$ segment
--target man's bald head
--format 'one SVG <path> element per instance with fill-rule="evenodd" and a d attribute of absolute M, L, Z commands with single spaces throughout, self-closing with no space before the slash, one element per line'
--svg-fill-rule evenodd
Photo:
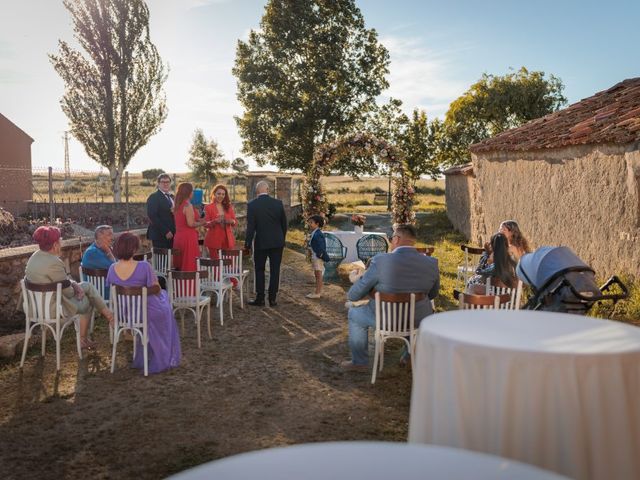
<path fill-rule="evenodd" d="M 256 195 L 259 195 L 265 193 L 269 193 L 269 183 L 266 181 L 259 181 L 256 185 L 255 189 L 256 191 Z"/>

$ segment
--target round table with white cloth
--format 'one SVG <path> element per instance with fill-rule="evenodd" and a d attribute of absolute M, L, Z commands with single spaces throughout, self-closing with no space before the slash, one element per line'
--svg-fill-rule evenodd
<path fill-rule="evenodd" d="M 276 480 L 387 480 L 398 478 L 405 480 L 494 480 L 498 479 L 539 480 L 559 480 L 565 478 L 538 468 L 490 455 L 443 447 L 384 442 L 333 442 L 304 444 L 244 453 L 208 463 L 180 473 L 170 478 L 177 480 L 242 480 L 253 479 Z"/>
<path fill-rule="evenodd" d="M 337 231 L 326 231 L 332 234 L 339 238 L 342 243 L 347 249 L 347 253 L 345 259 L 340 263 L 350 263 L 358 261 L 356 245 L 358 240 L 364 236 L 369 235 L 378 235 L 383 237 L 388 241 L 386 233 L 380 232 L 362 232 L 335 230 Z"/>
<path fill-rule="evenodd" d="M 458 310 L 429 316 L 421 322 L 417 343 L 409 427 L 409 441 L 449 446 L 497 455 L 527 463 L 577 479 L 640 479 L 640 328 L 618 322 L 567 314 L 516 310 Z"/>

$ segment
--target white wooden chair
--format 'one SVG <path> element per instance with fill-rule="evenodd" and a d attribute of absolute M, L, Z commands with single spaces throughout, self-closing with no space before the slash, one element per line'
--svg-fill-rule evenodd
<path fill-rule="evenodd" d="M 152 252 L 145 252 L 141 253 L 138 253 L 133 255 L 133 260 L 140 261 L 145 261 L 151 263 L 152 261 L 153 256 Z"/>
<path fill-rule="evenodd" d="M 67 325 L 75 325 L 78 356 L 82 360 L 82 354 L 80 334 L 80 316 L 76 315 L 69 317 L 64 316 L 62 304 L 62 289 L 70 286 L 69 280 L 45 284 L 37 284 L 24 279 L 21 282 L 23 298 L 23 308 L 25 315 L 26 329 L 20 365 L 21 369 L 24 364 L 30 338 L 35 328 L 39 326 L 41 330 L 41 355 L 45 357 L 47 330 L 52 332 L 56 345 L 56 368 L 60 371 L 61 363 L 61 340 Z"/>
<path fill-rule="evenodd" d="M 216 294 L 216 305 L 219 309 L 220 320 L 220 324 L 224 325 L 224 305 L 225 295 L 228 298 L 229 312 L 233 320 L 232 299 L 232 289 L 233 285 L 230 279 L 224 276 L 224 270 L 231 265 L 231 260 L 221 258 L 215 259 L 197 258 L 197 270 L 202 271 L 207 273 L 206 277 L 200 279 L 201 291 L 204 293 L 210 292 Z"/>
<path fill-rule="evenodd" d="M 415 327 L 415 304 L 416 298 L 421 299 L 426 296 L 422 293 L 418 294 L 412 293 L 398 293 L 394 294 L 375 292 L 375 304 L 376 326 L 374 335 L 375 345 L 374 362 L 371 383 L 375 383 L 379 362 L 379 370 L 382 371 L 384 360 L 384 343 L 391 338 L 398 338 L 403 340 L 407 345 L 409 353 L 413 356 L 417 331 Z"/>
<path fill-rule="evenodd" d="M 207 310 L 207 321 L 209 338 L 212 338 L 211 327 L 211 319 L 210 310 L 211 298 L 203 294 L 201 287 L 201 279 L 207 277 L 207 272 L 200 271 L 192 272 L 185 272 L 170 270 L 168 274 L 168 288 L 174 314 L 180 312 L 181 323 L 182 327 L 182 333 L 184 336 L 184 315 L 185 311 L 189 311 L 194 315 L 197 331 L 197 338 L 198 348 L 201 348 L 201 323 L 205 306 Z"/>
<path fill-rule="evenodd" d="M 114 330 L 111 367 L 111 374 L 115 371 L 117 347 L 121 332 L 129 330 L 133 337 L 133 358 L 135 359 L 137 346 L 136 335 L 140 336 L 143 350 L 144 366 L 144 375 L 148 377 L 148 330 L 147 297 L 148 292 L 146 287 L 127 287 L 112 285 L 110 291 L 111 303 L 114 314 Z"/>
<path fill-rule="evenodd" d="M 172 265 L 173 257 L 179 251 L 175 249 L 171 249 L 161 248 L 154 247 L 152 250 L 151 263 L 155 272 L 156 276 L 162 277 L 166 280 L 168 276 L 168 271 L 172 269 Z"/>
<path fill-rule="evenodd" d="M 480 257 L 485 251 L 483 248 L 468 246 L 470 245 L 464 245 L 459 246 L 464 253 L 464 260 L 463 264 L 457 267 L 457 284 L 462 286 L 463 289 L 466 285 L 470 277 L 474 275 L 478 265 Z"/>
<path fill-rule="evenodd" d="M 507 287 L 499 287 L 491 285 L 491 278 L 489 277 L 486 283 L 486 295 L 501 295 L 508 294 L 510 297 L 510 302 L 506 304 L 502 304 L 499 308 L 504 309 L 519 310 L 521 306 L 521 301 L 523 285 L 523 281 L 518 280 L 516 287 L 511 288 Z"/>
<path fill-rule="evenodd" d="M 506 305 L 509 305 L 511 301 L 511 294 L 495 295 L 483 295 L 467 294 L 455 291 L 453 296 L 459 300 L 459 309 L 463 310 L 467 309 L 471 310 L 486 309 L 503 309 L 507 308 Z"/>
<path fill-rule="evenodd" d="M 79 275 L 80 281 L 85 281 L 93 285 L 106 303 L 110 302 L 109 301 L 108 289 L 106 279 L 108 273 L 108 269 L 94 269 L 83 267 L 82 264 L 79 268 Z M 89 331 L 92 333 L 94 329 L 94 325 L 96 313 L 93 308 L 90 322 Z M 113 341 L 113 332 L 110 326 L 110 340 Z"/>
<path fill-rule="evenodd" d="M 229 265 L 225 265 L 223 273 L 224 278 L 233 279 L 237 279 L 240 295 L 240 308 L 244 310 L 244 289 L 247 284 L 248 286 L 248 278 L 250 273 L 249 269 L 244 269 L 243 254 L 243 250 L 237 249 L 224 249 L 219 251 L 219 258 L 232 261 Z"/>

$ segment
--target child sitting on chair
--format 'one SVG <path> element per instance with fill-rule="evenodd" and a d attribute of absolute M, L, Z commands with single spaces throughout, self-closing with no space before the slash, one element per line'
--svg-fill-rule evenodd
<path fill-rule="evenodd" d="M 324 225 L 324 218 L 319 215 L 313 215 L 307 221 L 310 229 L 312 230 L 309 246 L 311 250 L 311 260 L 315 277 L 315 292 L 307 294 L 306 297 L 312 299 L 317 299 L 321 298 L 323 284 L 324 262 L 329 261 L 330 258 L 326 251 L 326 243 L 322 228 Z"/>

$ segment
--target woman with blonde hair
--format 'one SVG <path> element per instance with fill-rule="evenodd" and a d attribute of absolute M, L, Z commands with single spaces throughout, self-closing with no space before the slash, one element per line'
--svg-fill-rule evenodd
<path fill-rule="evenodd" d="M 214 259 L 218 259 L 218 251 L 221 249 L 235 249 L 235 239 L 233 229 L 237 224 L 236 216 L 230 200 L 227 188 L 223 184 L 218 184 L 212 189 L 211 198 L 211 203 L 205 206 L 205 224 L 207 231 L 204 242 L 209 251 L 210 258 Z"/>
<path fill-rule="evenodd" d="M 200 251 L 198 241 L 198 233 L 197 228 L 205 224 L 205 222 L 199 220 L 199 214 L 197 210 L 190 202 L 193 195 L 193 184 L 186 182 L 179 184 L 176 194 L 174 204 L 174 213 L 176 229 L 176 233 L 174 237 L 173 248 L 178 251 L 174 255 L 174 267 L 179 270 L 184 271 L 196 271 L 196 260 L 200 255 Z"/>

